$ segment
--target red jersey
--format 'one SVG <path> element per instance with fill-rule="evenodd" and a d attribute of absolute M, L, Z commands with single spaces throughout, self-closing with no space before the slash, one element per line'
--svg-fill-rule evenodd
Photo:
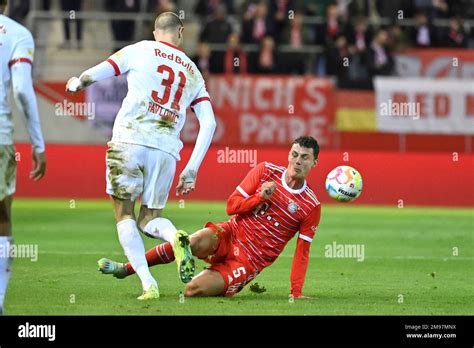
<path fill-rule="evenodd" d="M 305 181 L 301 189 L 291 189 L 284 180 L 286 169 L 264 161 L 251 170 L 229 198 L 227 205 L 227 214 L 236 214 L 230 221 L 234 232 L 231 237 L 233 245 L 238 246 L 241 252 L 247 256 L 249 263 L 259 271 L 272 264 L 282 251 L 289 240 L 299 231 L 297 246 L 293 263 L 291 276 L 292 288 L 291 293 L 295 296 L 301 295 L 308 262 L 310 244 L 314 236 L 320 220 L 320 204 L 316 196 Z M 260 196 L 262 183 L 271 181 L 276 182 L 276 188 L 269 200 Z"/>

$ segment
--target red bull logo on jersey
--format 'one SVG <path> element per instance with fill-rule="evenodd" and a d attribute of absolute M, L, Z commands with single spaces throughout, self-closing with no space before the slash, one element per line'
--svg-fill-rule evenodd
<path fill-rule="evenodd" d="M 156 48 L 155 51 L 155 56 L 156 56 L 168 59 L 182 66 L 194 75 L 194 70 L 190 61 L 183 60 L 181 57 L 173 53 L 170 53 L 162 52 L 161 49 Z"/>

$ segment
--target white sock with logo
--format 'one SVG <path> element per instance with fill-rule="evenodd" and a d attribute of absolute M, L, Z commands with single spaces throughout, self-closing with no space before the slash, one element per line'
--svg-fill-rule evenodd
<path fill-rule="evenodd" d="M 147 234 L 152 236 L 152 237 L 161 239 L 167 242 L 170 242 L 173 246 L 174 240 L 176 233 L 176 228 L 171 221 L 165 218 L 159 217 L 148 222 L 143 231 Z"/>
<path fill-rule="evenodd" d="M 152 285 L 157 285 L 156 281 L 150 273 L 145 255 L 145 249 L 143 241 L 139 233 L 135 220 L 131 219 L 126 219 L 117 223 L 117 229 L 120 242 L 130 263 L 142 282 L 143 289 L 146 290 Z"/>
<path fill-rule="evenodd" d="M 3 309 L 4 301 L 5 296 L 10 276 L 11 272 L 11 264 L 12 260 L 10 256 L 10 247 L 12 243 L 12 237 L 1 236 L 0 239 L 0 309 Z"/>

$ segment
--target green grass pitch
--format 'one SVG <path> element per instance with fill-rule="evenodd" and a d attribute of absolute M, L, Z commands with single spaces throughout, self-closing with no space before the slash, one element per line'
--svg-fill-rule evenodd
<path fill-rule="evenodd" d="M 13 231 L 16 244 L 37 244 L 39 253 L 36 263 L 23 257 L 14 259 L 12 276 L 6 299 L 5 315 L 424 315 L 473 314 L 474 273 L 473 210 L 466 209 L 356 206 L 344 204 L 324 205 L 319 231 L 313 242 L 304 293 L 313 299 L 291 301 L 288 297 L 290 269 L 296 241 L 291 240 L 282 254 L 273 265 L 263 271 L 254 281 L 265 287 L 267 291 L 259 294 L 251 291 L 248 286 L 233 298 L 183 298 L 179 295 L 184 285 L 179 281 L 175 263 L 153 267 L 152 272 L 159 282 L 161 297 L 159 301 L 143 303 L 135 299 L 142 291 L 136 275 L 120 281 L 97 271 L 96 261 L 103 256 L 121 261 L 125 260 L 115 229 L 111 203 L 107 201 L 31 200 L 15 199 L 13 209 Z M 172 220 L 177 227 L 191 232 L 199 229 L 207 221 L 219 222 L 227 219 L 224 202 L 186 202 L 184 208 L 180 208 L 177 202 L 169 202 L 164 215 Z M 364 260 L 326 257 L 326 245 L 338 244 L 356 244 L 364 246 Z M 158 241 L 144 237 L 147 249 Z M 198 260 L 198 272 L 206 265 Z"/>

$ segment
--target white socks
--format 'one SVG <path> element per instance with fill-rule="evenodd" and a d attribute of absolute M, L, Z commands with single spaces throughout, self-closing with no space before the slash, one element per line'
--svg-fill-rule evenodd
<path fill-rule="evenodd" d="M 11 264 L 12 260 L 10 256 L 10 247 L 12 243 L 12 237 L 1 236 L 0 239 L 0 309 L 3 309 L 5 295 L 9 280 L 11 272 Z"/>
<path fill-rule="evenodd" d="M 152 285 L 157 285 L 156 281 L 150 273 L 145 255 L 145 250 L 143 241 L 139 233 L 135 220 L 131 219 L 127 219 L 119 222 L 117 225 L 118 234 L 120 242 L 131 265 L 139 277 L 142 283 L 143 289 L 146 290 Z"/>
<path fill-rule="evenodd" d="M 158 238 L 171 243 L 173 246 L 176 232 L 176 228 L 171 221 L 165 218 L 159 217 L 148 222 L 143 231 L 147 234 L 150 235 L 154 238 Z"/>

